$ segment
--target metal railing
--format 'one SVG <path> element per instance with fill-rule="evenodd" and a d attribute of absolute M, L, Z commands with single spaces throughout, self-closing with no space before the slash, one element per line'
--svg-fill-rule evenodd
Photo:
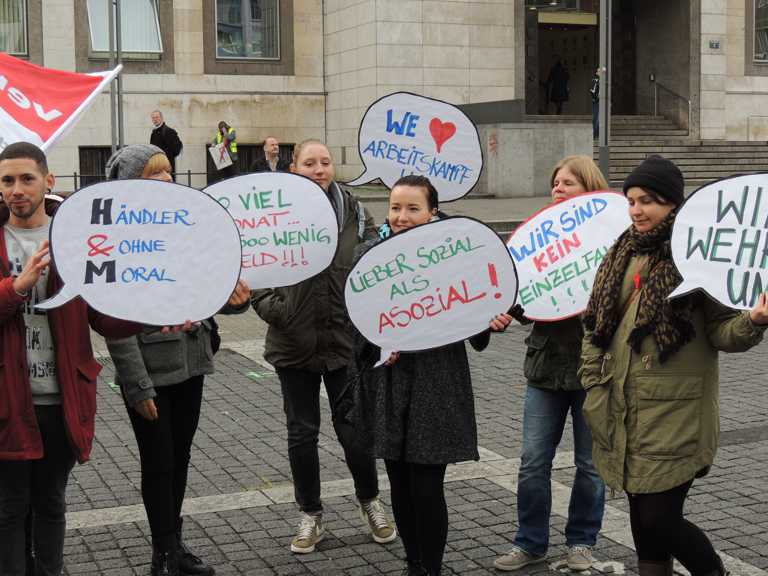
<path fill-rule="evenodd" d="M 57 194 L 59 189 L 66 195 L 83 187 L 98 182 L 107 180 L 104 174 L 87 174 L 74 172 L 70 174 L 55 174 L 56 182 Z M 201 189 L 214 182 L 215 174 L 204 172 L 195 172 L 188 170 L 175 173 L 175 181 L 177 183 Z M 193 176 L 195 180 L 195 184 L 193 184 Z"/>
<path fill-rule="evenodd" d="M 649 80 L 651 87 L 650 91 L 651 105 L 651 109 L 654 116 L 661 115 L 673 121 L 685 130 L 690 131 L 692 112 L 691 100 L 679 94 L 663 84 L 651 76 Z"/>

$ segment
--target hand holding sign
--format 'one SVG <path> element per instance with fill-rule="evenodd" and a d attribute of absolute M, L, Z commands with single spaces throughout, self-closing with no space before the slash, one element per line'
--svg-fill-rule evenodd
<path fill-rule="evenodd" d="M 444 202 L 460 198 L 469 192 L 478 181 L 482 167 L 482 154 L 477 129 L 465 114 L 456 107 L 441 101 L 404 92 L 398 92 L 377 100 L 367 111 L 360 126 L 358 148 L 367 172 L 348 184 L 355 186 L 380 178 L 390 189 L 401 176 L 416 174 L 428 177 L 439 192 L 439 201 Z"/>
<path fill-rule="evenodd" d="M 768 324 L 768 293 L 764 292 L 760 296 L 754 308 L 750 312 L 750 317 L 753 323 L 757 325 L 764 325 Z"/>
<path fill-rule="evenodd" d="M 579 195 L 547 207 L 536 213 L 511 235 L 507 244 L 516 264 L 520 283 L 520 303 L 525 311 L 525 316 L 531 320 L 552 321 L 574 316 L 586 308 L 598 266 L 615 240 L 630 224 L 627 200 L 623 195 L 611 192 L 600 192 Z"/>
<path fill-rule="evenodd" d="M 456 217 L 418 226 L 400 233 L 370 249 L 358 262 L 346 278 L 345 301 L 351 320 L 364 337 L 384 350 L 411 351 L 433 348 L 461 340 L 487 329 L 491 320 L 514 305 L 517 289 L 515 267 L 506 248 L 494 231 L 476 220 Z"/>
<path fill-rule="evenodd" d="M 96 184 L 82 189 L 65 200 L 58 209 L 51 223 L 51 253 L 58 272 L 65 284 L 60 292 L 37 306 L 43 309 L 55 308 L 80 294 L 95 310 L 117 318 L 155 325 L 175 325 L 189 319 L 200 320 L 217 313 L 233 292 L 239 274 L 240 254 L 238 231 L 226 210 L 207 195 L 197 190 L 176 184 L 154 180 L 119 180 Z"/>
<path fill-rule="evenodd" d="M 700 288 L 726 306 L 749 311 L 759 303 L 761 295 L 768 289 L 768 174 L 763 173 L 728 178 L 707 184 L 688 197 L 676 216 L 670 244 L 674 261 L 684 281 L 669 297 L 673 298 Z"/>
<path fill-rule="evenodd" d="M 35 285 L 38 281 L 44 269 L 48 267 L 50 262 L 49 253 L 49 241 L 43 241 L 35 254 L 33 254 L 25 264 L 21 272 L 13 281 L 13 289 L 20 295 L 26 295 Z"/>
<path fill-rule="evenodd" d="M 329 199 L 321 187 L 308 178 L 290 173 L 265 172 L 241 176 L 217 183 L 203 190 L 228 210 L 238 227 L 242 249 L 242 277 L 251 289 L 279 287 L 293 285 L 317 274 L 329 266 L 335 254 L 338 240 L 338 227 L 336 215 Z"/>

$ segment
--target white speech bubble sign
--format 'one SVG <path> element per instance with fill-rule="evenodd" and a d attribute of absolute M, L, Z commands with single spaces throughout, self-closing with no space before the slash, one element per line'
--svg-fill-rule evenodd
<path fill-rule="evenodd" d="M 94 309 L 113 317 L 153 325 L 174 325 L 189 320 L 201 320 L 217 313 L 229 298 L 237 282 L 240 269 L 240 239 L 235 223 L 223 207 L 204 192 L 178 184 L 153 180 L 119 180 L 95 184 L 77 191 L 60 204 L 51 222 L 50 239 L 51 255 L 64 286 L 56 295 L 36 306 L 42 309 L 56 308 L 79 295 Z"/>
<path fill-rule="evenodd" d="M 234 219 L 239 231 L 242 251 L 241 276 L 252 289 L 293 285 L 321 272 L 330 265 L 334 257 L 338 241 L 338 226 L 336 214 L 330 200 L 321 187 L 308 178 L 290 173 L 265 172 L 234 177 L 209 186 L 204 191 L 226 208 Z"/>
<path fill-rule="evenodd" d="M 624 195 L 613 192 L 597 192 L 583 194 L 548 206 L 534 214 L 510 235 L 507 245 L 517 268 L 520 285 L 518 302 L 523 308 L 528 319 L 540 321 L 557 321 L 577 315 L 586 309 L 598 267 L 613 243 L 632 222 L 628 214 L 628 203 Z"/>
<path fill-rule="evenodd" d="M 467 194 L 477 184 L 483 165 L 483 160 L 477 128 L 459 108 L 445 102 L 405 92 L 397 92 L 384 97 L 373 103 L 364 115 L 359 131 L 358 140 L 359 152 L 366 169 L 362 175 L 348 184 L 352 186 L 362 185 L 379 177 L 390 190 L 399 178 L 406 175 L 415 174 L 428 177 L 437 190 L 441 202 L 456 200 Z"/>
<path fill-rule="evenodd" d="M 503 242 L 494 231 L 479 221 L 464 217 L 454 217 L 422 225 L 395 235 L 372 248 L 362 256 L 347 277 L 345 289 L 345 301 L 351 320 L 365 338 L 385 350 L 409 351 L 429 349 L 465 339 L 487 329 L 491 320 L 514 305 L 517 289 L 517 277 L 513 262 Z"/>
<path fill-rule="evenodd" d="M 754 307 L 760 294 L 768 290 L 768 172 L 727 178 L 706 184 L 688 197 L 677 214 L 672 232 L 671 245 L 673 260 L 684 281 L 669 296 L 673 298 L 700 289 L 724 305 L 734 309 L 748 310 Z"/>

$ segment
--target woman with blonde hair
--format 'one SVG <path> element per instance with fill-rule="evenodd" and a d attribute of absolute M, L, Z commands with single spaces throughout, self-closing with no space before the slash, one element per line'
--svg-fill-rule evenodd
<path fill-rule="evenodd" d="M 338 226 L 338 248 L 330 266 L 322 272 L 293 286 L 252 291 L 252 307 L 268 325 L 264 356 L 275 368 L 281 385 L 287 429 L 288 452 L 296 499 L 301 512 L 298 530 L 290 545 L 291 552 L 300 554 L 311 553 L 324 537 L 318 447 L 320 423 L 320 383 L 324 384 L 334 417 L 334 428 L 343 448 L 347 465 L 353 478 L 361 515 L 375 542 L 382 544 L 393 541 L 397 535 L 379 500 L 378 479 L 375 460 L 352 439 L 336 416 L 338 401 L 346 387 L 348 365 L 352 362 L 353 349 L 350 323 L 344 302 L 344 286 L 357 244 L 377 236 L 372 218 L 353 195 L 336 182 L 332 156 L 325 144 L 318 140 L 310 139 L 300 143 L 294 149 L 291 171 L 314 180 L 328 197 L 336 213 Z"/>
<path fill-rule="evenodd" d="M 523 422 L 523 444 L 517 492 L 518 531 L 511 551 L 494 562 L 496 568 L 503 571 L 514 571 L 531 564 L 545 561 L 549 542 L 549 520 L 551 509 L 551 475 L 552 463 L 563 433 L 569 410 L 572 418 L 576 470 L 565 533 L 568 552 L 566 561 L 569 569 L 579 571 L 589 569 L 593 562 L 591 550 L 601 526 L 605 499 L 605 488 L 591 461 L 592 438 L 582 414 L 582 406 L 586 395 L 577 376 L 583 332 L 580 316 L 553 322 L 534 322 L 533 328 L 526 340 L 527 350 L 524 362 L 524 372 L 527 382 Z M 550 183 L 553 204 L 584 193 L 608 189 L 607 181 L 589 156 L 569 156 L 560 161 L 553 170 Z M 515 307 L 513 316 L 524 324 L 530 323 L 521 307 Z"/>
<path fill-rule="evenodd" d="M 181 508 L 185 496 L 192 443 L 197 430 L 201 408 L 205 375 L 213 373 L 218 336 L 214 319 L 210 317 L 187 331 L 165 332 L 158 327 L 146 326 L 137 336 L 121 339 L 107 339 L 107 345 L 115 367 L 116 381 L 120 387 L 139 450 L 141 465 L 141 492 L 150 527 L 153 551 L 150 569 L 151 576 L 213 576 L 216 570 L 193 553 L 183 541 Z M 154 145 L 136 144 L 119 149 L 107 162 L 106 173 L 108 180 L 142 178 L 171 182 L 171 164 L 163 151 Z M 222 313 L 243 312 L 247 307 L 250 290 L 240 279 Z"/>

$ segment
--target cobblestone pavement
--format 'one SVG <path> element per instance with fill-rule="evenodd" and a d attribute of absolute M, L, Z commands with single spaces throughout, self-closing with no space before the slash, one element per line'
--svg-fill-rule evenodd
<path fill-rule="evenodd" d="M 323 407 L 323 422 L 319 444 L 327 536 L 315 553 L 304 556 L 291 555 L 288 547 L 297 519 L 290 480 L 279 383 L 261 357 L 265 327 L 251 311 L 239 317 L 221 317 L 223 345 L 217 359 L 217 372 L 206 381 L 203 411 L 193 451 L 185 511 L 186 542 L 215 567 L 218 574 L 271 575 L 350 575 L 401 574 L 403 551 L 399 541 L 383 546 L 374 544 L 362 528 L 343 454 L 331 427 L 328 406 Z M 521 443 L 523 380 L 521 370 L 525 329 L 518 326 L 492 338 L 491 346 L 480 354 L 470 350 L 482 461 L 450 466 L 446 488 L 450 524 L 445 561 L 448 574 L 477 575 L 494 574 L 493 559 L 508 550 L 516 528 L 516 477 Z M 735 576 L 767 575 L 768 564 L 768 385 L 764 364 L 768 343 L 748 353 L 721 357 L 721 403 L 723 444 L 711 474 L 695 483 L 686 509 L 690 518 L 706 530 Z M 117 575 L 149 574 L 150 534 L 141 506 L 138 452 L 120 395 L 114 386 L 112 366 L 98 337 L 94 344 L 105 366 L 99 385 L 97 435 L 91 462 L 74 470 L 68 492 L 69 511 L 66 553 L 66 575 L 106 574 Z M 603 531 L 595 551 L 602 572 L 636 574 L 625 497 L 615 494 L 608 502 Z M 565 553 L 564 532 L 570 483 L 574 473 L 570 430 L 566 430 L 552 476 L 554 497 L 549 562 L 521 570 L 519 574 L 555 573 Z M 386 476 L 380 466 L 381 498 L 388 504 Z"/>

